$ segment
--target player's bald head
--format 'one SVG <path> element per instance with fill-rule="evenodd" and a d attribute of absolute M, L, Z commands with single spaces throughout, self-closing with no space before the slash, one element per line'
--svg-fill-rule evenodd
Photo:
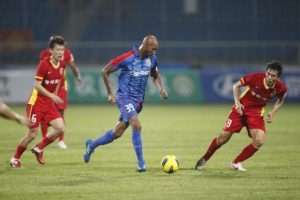
<path fill-rule="evenodd" d="M 142 58 L 150 57 L 151 56 L 155 54 L 158 48 L 158 41 L 155 36 L 151 35 L 149 35 L 144 38 L 139 50 L 139 53 Z"/>
<path fill-rule="evenodd" d="M 143 40 L 143 45 L 151 45 L 159 47 L 158 46 L 158 41 L 156 37 L 152 35 L 150 35 L 146 36 Z"/>

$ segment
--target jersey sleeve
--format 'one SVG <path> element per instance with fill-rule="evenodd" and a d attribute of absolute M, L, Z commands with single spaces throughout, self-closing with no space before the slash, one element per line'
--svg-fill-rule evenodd
<path fill-rule="evenodd" d="M 111 60 L 110 63 L 113 68 L 113 71 L 116 71 L 125 66 L 127 58 L 128 58 L 134 55 L 134 53 L 135 52 L 132 51 L 128 52 L 117 57 Z"/>
<path fill-rule="evenodd" d="M 255 79 L 256 75 L 254 74 L 251 74 L 244 76 L 240 78 L 240 81 L 243 86 L 250 85 L 255 82 Z"/>
<path fill-rule="evenodd" d="M 45 61 L 40 61 L 39 65 L 38 65 L 35 77 L 35 80 L 41 81 L 43 80 L 46 73 L 46 65 Z"/>
<path fill-rule="evenodd" d="M 282 83 L 281 84 L 281 89 L 278 94 L 278 97 L 281 97 L 279 98 L 284 97 L 285 98 L 287 94 L 287 90 L 286 86 Z"/>
<path fill-rule="evenodd" d="M 69 50 L 65 50 L 64 57 L 65 64 L 66 63 L 70 64 L 68 63 L 74 63 L 74 58 L 72 52 Z"/>
<path fill-rule="evenodd" d="M 152 68 L 157 68 L 157 72 L 158 70 L 158 60 L 156 56 L 153 56 L 153 60 L 152 61 L 153 63 Z"/>

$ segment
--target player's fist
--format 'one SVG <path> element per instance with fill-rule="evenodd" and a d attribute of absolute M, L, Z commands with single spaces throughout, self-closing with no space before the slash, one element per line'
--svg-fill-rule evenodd
<path fill-rule="evenodd" d="M 244 107 L 240 102 L 238 102 L 235 104 L 235 108 L 237 112 L 241 115 L 243 115 L 243 111 Z"/>
<path fill-rule="evenodd" d="M 165 99 L 168 99 L 168 94 L 166 90 L 164 89 L 163 88 L 160 92 L 161 96 Z"/>
<path fill-rule="evenodd" d="M 272 123 L 272 119 L 273 115 L 270 111 L 267 115 L 267 123 Z"/>
<path fill-rule="evenodd" d="M 58 96 L 53 94 L 51 97 L 51 99 L 52 99 L 54 103 L 59 104 L 61 104 L 65 102 Z"/>
<path fill-rule="evenodd" d="M 116 100 L 116 99 L 115 95 L 111 94 L 108 96 L 108 102 L 111 104 L 115 104 Z"/>

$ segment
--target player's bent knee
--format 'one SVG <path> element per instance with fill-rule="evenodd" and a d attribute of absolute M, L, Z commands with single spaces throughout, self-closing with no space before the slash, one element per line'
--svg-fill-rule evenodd
<path fill-rule="evenodd" d="M 55 126 L 54 128 L 57 134 L 59 135 L 63 133 L 65 129 L 64 125 L 57 125 L 59 126 Z"/>
<path fill-rule="evenodd" d="M 132 129 L 138 131 L 142 130 L 141 129 L 141 125 L 139 121 L 133 121 L 135 122 L 131 123 Z"/>
<path fill-rule="evenodd" d="M 259 147 L 263 146 L 264 142 L 264 140 L 262 139 L 254 139 L 253 143 L 256 148 L 261 148 Z"/>

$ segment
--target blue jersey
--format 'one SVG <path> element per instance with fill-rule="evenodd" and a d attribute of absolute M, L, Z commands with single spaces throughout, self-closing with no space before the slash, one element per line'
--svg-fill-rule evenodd
<path fill-rule="evenodd" d="M 138 102 L 142 102 L 144 98 L 148 78 L 151 71 L 153 69 L 157 70 L 158 64 L 157 57 L 154 55 L 150 57 L 143 59 L 140 58 L 138 53 L 139 45 L 135 45 L 132 50 L 116 58 L 112 59 L 110 63 L 113 67 L 113 71 L 117 71 L 117 70 L 121 69 L 121 72 L 118 78 L 118 83 L 119 87 L 117 93 L 117 97 L 128 97 L 138 101 Z"/>

